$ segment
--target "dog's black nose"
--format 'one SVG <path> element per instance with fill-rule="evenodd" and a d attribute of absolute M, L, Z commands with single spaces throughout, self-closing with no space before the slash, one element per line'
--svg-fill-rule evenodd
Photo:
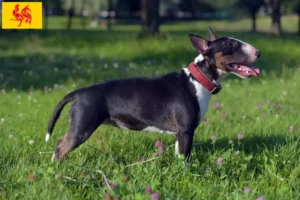
<path fill-rule="evenodd" d="M 259 58 L 261 54 L 260 51 L 256 51 L 255 54 L 257 57 L 258 58 Z"/>

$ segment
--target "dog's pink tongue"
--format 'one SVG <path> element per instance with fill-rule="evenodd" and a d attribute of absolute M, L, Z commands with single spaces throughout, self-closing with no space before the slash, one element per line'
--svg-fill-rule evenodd
<path fill-rule="evenodd" d="M 255 76 L 257 76 L 261 73 L 260 72 L 259 68 L 258 68 L 251 66 L 240 65 L 239 67 L 243 70 L 242 72 L 243 74 L 246 73 L 246 75 L 250 73 L 251 74 Z"/>
<path fill-rule="evenodd" d="M 260 72 L 259 68 L 253 67 L 249 67 L 255 72 L 256 72 L 257 76 L 258 74 L 259 76 Z"/>

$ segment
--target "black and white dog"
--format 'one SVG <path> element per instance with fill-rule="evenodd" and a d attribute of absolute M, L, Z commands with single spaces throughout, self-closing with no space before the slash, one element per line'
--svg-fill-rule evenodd
<path fill-rule="evenodd" d="M 52 160 L 61 159 L 68 153 L 73 150 L 86 141 L 99 126 L 102 123 L 125 129 L 152 132 L 157 132 L 175 134 L 177 139 L 175 146 L 175 153 L 178 155 L 184 155 L 185 159 L 190 157 L 194 135 L 194 131 L 203 119 L 208 110 L 208 106 L 211 95 L 219 92 L 221 88 L 221 80 L 230 72 L 242 78 L 246 78 L 259 75 L 259 69 L 247 65 L 257 60 L 260 55 L 259 51 L 249 44 L 231 37 L 223 37 L 217 38 L 209 27 L 209 40 L 193 34 L 189 35 L 191 42 L 199 54 L 189 66 L 177 72 L 173 72 L 160 76 L 152 78 L 132 78 L 117 80 L 112 80 L 99 83 L 86 88 L 82 88 L 74 91 L 66 95 L 59 103 L 56 107 L 48 127 L 48 132 L 46 136 L 46 141 L 48 141 L 54 128 L 56 122 L 64 106 L 71 101 L 75 100 L 70 109 L 69 128 L 66 135 L 57 142 L 57 146 L 53 155 Z"/>

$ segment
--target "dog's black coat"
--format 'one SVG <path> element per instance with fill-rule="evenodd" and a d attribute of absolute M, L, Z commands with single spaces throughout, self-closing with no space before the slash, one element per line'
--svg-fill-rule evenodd
<path fill-rule="evenodd" d="M 189 80 L 190 77 L 182 70 L 178 72 L 173 72 L 162 76 L 151 78 L 131 78 L 127 79 L 106 81 L 86 88 L 79 89 L 69 94 L 58 104 L 53 117 L 49 125 L 48 132 L 51 133 L 62 109 L 65 104 L 73 100 L 75 100 L 70 109 L 70 122 L 69 133 L 72 137 L 73 147 L 74 148 L 83 143 L 97 128 L 102 123 L 118 127 L 125 127 L 132 130 L 142 130 L 150 126 L 156 127 L 161 130 L 177 133 L 177 137 L 182 137 L 186 139 L 180 141 L 178 145 L 187 150 L 183 152 L 185 156 L 189 155 L 194 131 L 198 125 L 200 108 L 198 104 L 194 85 Z"/>
<path fill-rule="evenodd" d="M 79 116 L 84 116 L 83 119 L 85 124 L 87 120 L 92 120 L 97 126 L 104 122 L 118 127 L 120 126 L 133 130 L 142 130 L 149 126 L 152 126 L 162 130 L 173 132 L 177 131 L 177 123 L 178 119 L 182 125 L 187 127 L 181 127 L 184 129 L 194 129 L 197 125 L 196 120 L 190 119 L 198 115 L 199 111 L 199 107 L 195 95 L 195 87 L 189 82 L 188 77 L 183 71 L 180 71 L 153 78 L 133 78 L 118 80 L 113 80 L 100 83 L 84 89 L 80 89 L 75 95 L 76 101 L 71 109 L 71 113 L 75 116 L 77 111 Z M 81 110 L 88 110 L 89 112 L 82 115 Z M 93 116 L 88 117 L 91 112 Z"/>
<path fill-rule="evenodd" d="M 46 140 L 48 140 L 53 130 L 55 124 L 65 104 L 73 100 L 75 100 L 70 109 L 70 123 L 68 133 L 61 139 L 57 143 L 57 147 L 55 151 L 54 158 L 61 158 L 87 140 L 100 124 L 108 124 L 113 126 L 135 130 L 143 130 L 150 126 L 160 130 L 175 133 L 178 142 L 179 152 L 189 159 L 193 141 L 194 132 L 199 124 L 201 118 L 200 113 L 199 96 L 197 96 L 195 86 L 191 80 L 195 80 L 190 74 L 183 70 L 152 78 L 133 78 L 117 80 L 112 80 L 99 83 L 86 88 L 82 88 L 68 94 L 62 99 L 56 107 L 48 127 L 48 132 Z M 208 41 L 196 35 L 189 35 L 192 43 L 202 56 L 203 60 L 196 63 L 197 68 L 211 81 L 219 79 L 219 70 L 226 74 L 230 68 L 225 68 L 227 64 L 240 62 L 247 63 L 256 59 L 258 51 L 250 45 L 237 40 L 224 37 L 219 39 L 214 36 L 210 29 L 210 36 L 216 41 Z"/>

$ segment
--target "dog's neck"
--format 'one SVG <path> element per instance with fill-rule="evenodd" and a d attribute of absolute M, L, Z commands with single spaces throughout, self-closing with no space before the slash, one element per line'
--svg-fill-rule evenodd
<path fill-rule="evenodd" d="M 202 54 L 198 54 L 200 55 L 195 58 L 194 62 L 199 70 L 206 76 L 209 80 L 217 85 L 221 85 L 222 80 L 223 80 L 226 75 L 226 72 L 222 70 L 218 69 L 217 70 L 211 69 L 213 64 L 209 60 L 205 59 L 203 55 Z"/>

